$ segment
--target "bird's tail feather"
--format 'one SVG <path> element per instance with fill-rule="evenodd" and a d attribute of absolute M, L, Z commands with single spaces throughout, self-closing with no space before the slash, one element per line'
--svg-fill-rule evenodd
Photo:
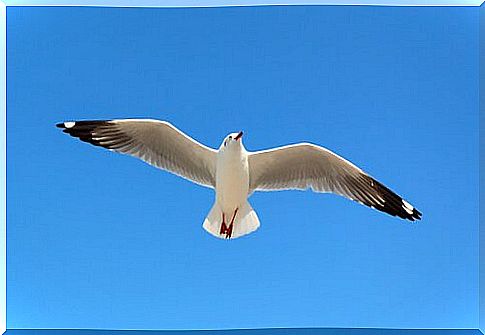
<path fill-rule="evenodd" d="M 259 218 L 247 200 L 244 205 L 239 208 L 233 225 L 233 229 L 231 239 L 240 237 L 250 233 L 258 229 L 260 225 Z M 224 239 L 226 238 L 226 234 L 220 234 L 222 221 L 222 210 L 216 202 L 203 223 L 203 228 L 213 236 Z M 225 213 L 226 220 L 226 224 L 228 227 L 233 213 Z"/>

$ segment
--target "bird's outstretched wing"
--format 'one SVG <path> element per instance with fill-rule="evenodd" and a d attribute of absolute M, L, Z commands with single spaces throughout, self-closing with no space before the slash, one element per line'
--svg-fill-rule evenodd
<path fill-rule="evenodd" d="M 305 190 L 310 188 L 317 192 L 332 192 L 394 216 L 413 221 L 421 219 L 421 213 L 406 201 L 382 184 L 351 163 L 323 147 L 306 143 L 303 143 L 250 153 L 249 158 L 250 192 L 257 190 L 262 191 L 293 189 Z"/>
<path fill-rule="evenodd" d="M 93 121 L 78 121 L 59 123 L 57 127 L 62 128 L 64 132 L 83 141 L 121 153 L 133 156 L 161 169 L 166 170 L 204 186 L 215 187 L 216 151 L 197 142 L 167 122 L 148 119 L 121 119 L 117 120 Z"/>

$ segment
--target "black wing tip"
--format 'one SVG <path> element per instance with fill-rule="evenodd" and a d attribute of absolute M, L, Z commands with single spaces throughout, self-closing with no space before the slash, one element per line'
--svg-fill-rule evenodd
<path fill-rule="evenodd" d="M 397 215 L 402 218 L 413 222 L 421 220 L 422 216 L 422 213 L 411 205 L 406 201 L 405 200 L 401 200 L 402 204 L 402 211 Z"/>
<path fill-rule="evenodd" d="M 407 219 L 414 222 L 416 221 L 420 221 L 422 218 L 422 213 L 416 209 L 414 207 L 412 215 L 411 213 L 410 216 L 411 217 Z"/>
<path fill-rule="evenodd" d="M 88 120 L 84 121 L 68 121 L 61 123 L 57 123 L 55 127 L 61 128 L 63 132 L 84 142 L 86 142 L 96 146 L 100 146 L 109 149 L 114 149 L 127 140 L 123 138 L 121 133 L 114 135 L 111 127 L 112 123 L 112 120 Z M 108 142 L 102 142 L 97 138 L 96 134 L 101 134 L 107 130 L 110 132 Z"/>
<path fill-rule="evenodd" d="M 65 129 L 67 128 L 69 129 L 77 127 L 84 127 L 88 126 L 93 127 L 98 126 L 105 125 L 111 122 L 113 120 L 84 120 L 80 121 L 67 121 L 59 123 L 56 124 L 56 127 Z"/>
<path fill-rule="evenodd" d="M 422 219 L 422 213 L 407 202 L 405 200 L 401 200 L 402 206 L 398 207 L 393 204 L 392 205 L 388 204 L 384 204 L 380 210 L 389 214 L 411 222 L 416 223 Z"/>
<path fill-rule="evenodd" d="M 381 206 L 370 206 L 378 210 L 386 213 L 392 216 L 397 217 L 401 219 L 415 223 L 416 223 L 422 219 L 422 213 L 419 211 L 413 208 L 414 209 L 410 212 L 403 206 L 400 208 L 396 208 L 396 206 L 390 206 L 385 204 Z"/>
<path fill-rule="evenodd" d="M 404 204 L 402 208 L 397 211 L 394 209 L 390 209 L 387 213 L 392 214 L 390 215 L 396 216 L 404 220 L 410 221 L 411 222 L 416 223 L 422 219 L 422 213 L 416 209 L 414 207 L 412 210 L 408 209 L 407 210 Z"/>
<path fill-rule="evenodd" d="M 369 206 L 393 216 L 406 220 L 413 222 L 421 220 L 422 216 L 422 213 L 409 203 L 403 199 L 401 197 L 378 181 L 369 176 L 365 175 L 364 178 L 366 184 L 371 186 L 372 189 L 376 189 L 385 202 L 381 204 L 369 203 L 366 205 Z"/>

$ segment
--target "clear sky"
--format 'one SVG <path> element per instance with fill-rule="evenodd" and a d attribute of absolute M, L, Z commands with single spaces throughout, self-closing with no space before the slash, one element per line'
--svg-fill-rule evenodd
<path fill-rule="evenodd" d="M 7 8 L 8 101 L 7 137 L 8 303 L 8 328 L 154 328 L 163 329 L 281 327 L 474 327 L 478 326 L 478 8 L 275 7 L 194 9 L 18 8 Z M 415 205 L 424 215 L 419 224 L 407 223 L 336 196 L 297 191 L 254 194 L 250 200 L 263 225 L 257 232 L 233 241 L 218 240 L 202 230 L 202 223 L 213 202 L 213 192 L 133 159 L 85 144 L 63 134 L 53 126 L 63 120 L 147 117 L 167 120 L 205 144 L 216 148 L 228 132 L 244 130 L 246 149 L 255 150 L 302 141 L 320 144 L 351 160 Z"/>

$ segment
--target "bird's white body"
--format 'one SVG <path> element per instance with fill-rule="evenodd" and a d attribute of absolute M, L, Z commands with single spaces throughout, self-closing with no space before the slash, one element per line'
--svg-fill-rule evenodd
<path fill-rule="evenodd" d="M 217 154 L 215 192 L 215 203 L 204 222 L 203 226 L 208 232 L 217 237 L 222 238 L 233 238 L 242 236 L 256 230 L 260 225 L 258 217 L 248 202 L 249 190 L 249 170 L 248 153 L 242 144 L 241 139 L 233 140 L 239 135 L 235 134 L 231 134 L 226 139 L 221 146 Z M 230 229 L 230 234 L 226 232 L 227 228 Z"/>
<path fill-rule="evenodd" d="M 224 150 L 220 150 L 217 157 L 216 178 L 216 185 L 215 189 L 216 197 L 216 202 L 225 214 L 232 214 L 235 210 L 246 202 L 249 190 L 249 177 L 248 156 L 246 151 L 242 145 L 238 146 L 232 146 L 232 145 Z"/>
<path fill-rule="evenodd" d="M 57 124 L 65 132 L 84 141 L 107 149 L 139 158 L 156 167 L 169 171 L 203 186 L 215 189 L 215 203 L 203 223 L 203 228 L 218 238 L 235 238 L 254 232 L 260 225 L 258 217 L 247 200 L 254 191 L 269 191 L 295 189 L 302 190 L 311 189 L 317 192 L 332 192 L 388 214 L 412 221 L 421 219 L 421 213 L 405 200 L 356 166 L 327 149 L 310 143 L 302 143 L 254 152 L 247 152 L 242 143 L 242 132 L 229 134 L 217 150 L 205 146 L 191 138 L 167 122 L 147 119 L 124 119 L 120 120 L 88 121 L 74 121 Z"/>

